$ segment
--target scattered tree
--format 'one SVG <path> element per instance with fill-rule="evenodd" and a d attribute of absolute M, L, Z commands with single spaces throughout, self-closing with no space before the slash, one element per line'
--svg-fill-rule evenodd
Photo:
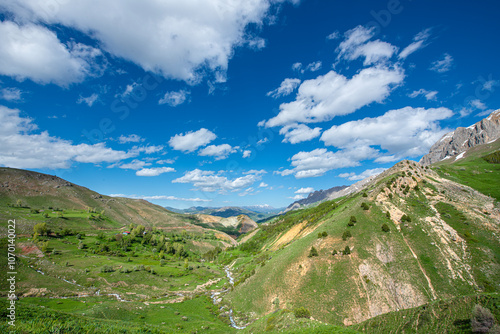
<path fill-rule="evenodd" d="M 389 226 L 385 223 L 381 225 L 383 226 L 381 227 L 383 232 L 389 232 L 390 230 Z"/>
<path fill-rule="evenodd" d="M 348 230 L 347 230 L 343 233 L 342 238 L 345 242 L 348 238 L 352 237 L 352 235 L 350 231 Z"/>
<path fill-rule="evenodd" d="M 33 229 L 35 235 L 36 234 L 41 235 L 45 235 L 49 234 L 46 232 L 48 231 L 46 223 L 39 223 L 35 225 Z"/>
<path fill-rule="evenodd" d="M 363 192 L 362 197 L 366 197 L 364 198 L 368 197 L 367 193 L 365 192 Z"/>
<path fill-rule="evenodd" d="M 363 210 L 369 210 L 369 205 L 365 202 L 364 201 L 361 205 L 361 208 L 363 208 Z"/>
<path fill-rule="evenodd" d="M 294 314 L 296 318 L 310 318 L 311 316 L 311 314 L 309 310 L 303 307 L 299 307 L 299 308 L 294 309 Z"/>
<path fill-rule="evenodd" d="M 334 249 L 332 252 L 333 257 L 334 256 L 338 254 L 337 250 Z"/>
<path fill-rule="evenodd" d="M 350 247 L 346 245 L 345 249 L 343 251 L 343 255 L 347 255 L 351 254 L 351 252 Z"/>
<path fill-rule="evenodd" d="M 313 257 L 318 256 L 318 252 L 316 248 L 313 245 L 310 250 L 310 252 L 308 256 L 309 257 Z"/>

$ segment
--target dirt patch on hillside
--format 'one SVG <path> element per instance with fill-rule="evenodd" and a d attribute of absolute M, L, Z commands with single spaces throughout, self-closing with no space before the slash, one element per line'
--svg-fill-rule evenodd
<path fill-rule="evenodd" d="M 301 237 L 305 236 L 312 232 L 315 228 L 306 228 L 306 226 L 308 222 L 307 221 L 303 221 L 303 222 L 296 225 L 280 236 L 278 238 L 275 243 L 271 246 L 270 250 L 274 251 L 275 250 L 279 249 L 280 247 L 289 243 L 295 239 Z"/>
<path fill-rule="evenodd" d="M 21 250 L 21 254 L 26 256 L 33 255 L 37 256 L 38 257 L 44 257 L 44 255 L 42 251 L 35 245 L 30 243 L 20 243 L 19 242 L 18 247 Z"/>

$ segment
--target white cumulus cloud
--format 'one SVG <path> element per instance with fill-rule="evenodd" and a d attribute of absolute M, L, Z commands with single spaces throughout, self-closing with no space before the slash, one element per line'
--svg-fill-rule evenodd
<path fill-rule="evenodd" d="M 22 100 L 22 93 L 20 89 L 14 88 L 4 88 L 0 90 L 0 99 L 13 102 L 18 102 Z"/>
<path fill-rule="evenodd" d="M 185 152 L 192 152 L 200 147 L 205 146 L 218 137 L 212 132 L 204 128 L 199 129 L 201 130 L 187 132 L 187 133 L 178 134 L 174 136 L 169 140 L 169 144 L 173 149 Z"/>
<path fill-rule="evenodd" d="M 141 168 L 143 169 L 137 171 L 136 174 L 138 176 L 145 176 L 149 177 L 156 176 L 160 175 L 164 173 L 175 172 L 175 169 L 171 167 L 158 167 L 154 168 Z"/>
<path fill-rule="evenodd" d="M 3 166 L 17 168 L 49 168 L 53 169 L 64 168 L 69 168 L 72 164 L 76 162 L 97 164 L 105 162 L 117 162 L 137 155 L 135 153 L 116 150 L 106 147 L 104 143 L 100 143 L 92 145 L 84 144 L 74 144 L 70 141 L 51 136 L 47 131 L 37 132 L 38 127 L 31 118 L 21 116 L 19 109 L 11 109 L 0 105 L 0 164 Z"/>
<path fill-rule="evenodd" d="M 301 188 L 294 192 L 297 194 L 308 194 L 314 191 L 314 188 L 310 187 L 305 187 L 307 188 Z"/>
<path fill-rule="evenodd" d="M 402 83 L 405 75 L 400 68 L 370 67 L 362 70 L 350 79 L 332 70 L 326 74 L 313 79 L 304 81 L 300 86 L 296 99 L 289 103 L 280 104 L 280 111 L 278 115 L 262 123 L 267 127 L 282 126 L 294 123 L 308 123 L 328 121 L 337 116 L 350 114 L 362 107 L 375 102 L 381 103 L 395 87 Z"/>
<path fill-rule="evenodd" d="M 0 25 L 0 45 L 0 74 L 13 77 L 19 81 L 30 79 L 36 83 L 45 84 L 52 83 L 62 86 L 67 86 L 72 83 L 82 82 L 87 76 L 98 75 L 104 65 L 98 65 L 96 59 L 103 58 L 100 50 L 78 43 L 62 44 L 55 33 L 42 26 L 29 23 L 22 25 L 8 21 L 2 21 Z M 10 4 L 14 5 L 15 0 Z"/>
<path fill-rule="evenodd" d="M 288 142 L 292 144 L 301 143 L 299 142 L 308 141 L 321 135 L 321 128 L 317 127 L 313 129 L 304 124 L 291 124 L 283 127 L 279 132 L 281 134 L 285 136 L 282 142 Z"/>
<path fill-rule="evenodd" d="M 167 104 L 173 107 L 177 106 L 184 103 L 189 95 L 190 93 L 189 91 L 181 90 L 179 91 L 175 91 L 167 92 L 164 96 L 164 97 L 160 99 L 158 103 L 161 105 L 162 104 Z"/>
<path fill-rule="evenodd" d="M 48 2 L 44 0 L 13 0 L 3 3 L 4 9 L 11 12 L 18 21 L 41 23 L 52 25 L 61 25 L 76 29 L 98 40 L 103 49 L 113 55 L 130 61 L 140 66 L 147 71 L 152 71 L 166 77 L 196 83 L 207 70 L 216 73 L 224 73 L 236 47 L 245 46 L 252 48 L 262 48 L 265 44 L 264 40 L 252 33 L 246 28 L 250 25 L 262 26 L 272 20 L 267 20 L 272 7 L 286 1 L 264 0 L 204 0 L 166 1 L 144 0 L 139 2 L 133 1 L 109 0 L 105 1 L 93 0 L 83 0 Z M 73 80 L 80 78 L 79 65 L 67 68 L 74 72 Z M 56 69 L 58 73 L 64 72 L 64 68 Z M 297 4 L 297 0 L 290 2 Z"/>
<path fill-rule="evenodd" d="M 285 78 L 278 88 L 267 93 L 266 95 L 274 98 L 278 98 L 284 96 L 286 96 L 290 94 L 300 85 L 301 81 L 300 79 Z"/>
<path fill-rule="evenodd" d="M 216 160 L 220 160 L 225 159 L 232 153 L 238 152 L 237 151 L 237 150 L 228 144 L 222 144 L 220 145 L 210 145 L 201 150 L 198 154 L 201 156 L 211 156 L 215 157 Z"/>
<path fill-rule="evenodd" d="M 216 192 L 224 193 L 228 191 L 235 192 L 247 188 L 257 181 L 258 181 L 262 178 L 258 175 L 254 174 L 248 174 L 244 176 L 233 179 L 229 179 L 223 175 L 217 174 L 213 171 L 204 171 L 197 169 L 186 172 L 183 176 L 172 181 L 174 183 L 190 183 L 199 190 L 209 192 Z"/>

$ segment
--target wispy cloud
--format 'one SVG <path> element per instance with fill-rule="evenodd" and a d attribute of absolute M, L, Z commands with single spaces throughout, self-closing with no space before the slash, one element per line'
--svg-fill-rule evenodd
<path fill-rule="evenodd" d="M 437 60 L 432 63 L 429 69 L 436 72 L 440 73 L 444 73 L 449 71 L 451 68 L 454 60 L 452 56 L 447 53 L 443 54 L 443 59 Z"/>
<path fill-rule="evenodd" d="M 167 104 L 171 106 L 171 107 L 175 107 L 184 103 L 187 99 L 191 92 L 183 90 L 179 90 L 181 91 L 171 91 L 166 93 L 163 98 L 161 98 L 158 102 L 158 104 L 162 105 L 163 104 Z"/>

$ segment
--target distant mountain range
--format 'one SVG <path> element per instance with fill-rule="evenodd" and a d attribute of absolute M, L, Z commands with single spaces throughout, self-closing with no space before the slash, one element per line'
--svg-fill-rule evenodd
<path fill-rule="evenodd" d="M 225 218 L 237 216 L 242 215 L 246 215 L 255 221 L 263 220 L 275 215 L 283 211 L 283 208 L 275 208 L 271 206 L 267 205 L 257 205 L 253 206 L 236 207 L 234 206 L 222 207 L 202 207 L 198 206 L 192 207 L 185 209 L 178 209 L 171 207 L 165 207 L 166 209 L 177 213 L 192 214 L 200 214 L 216 216 Z"/>

